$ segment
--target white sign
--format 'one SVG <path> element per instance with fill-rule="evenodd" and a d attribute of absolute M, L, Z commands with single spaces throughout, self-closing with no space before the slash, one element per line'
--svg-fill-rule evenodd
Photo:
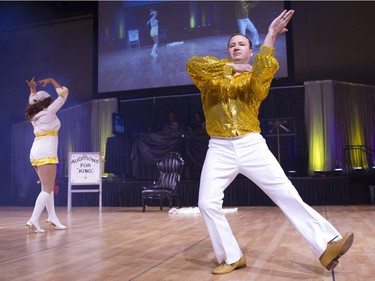
<path fill-rule="evenodd" d="M 90 192 L 98 193 L 99 197 L 99 212 L 103 211 L 102 210 L 102 183 L 101 160 L 101 152 L 87 152 L 89 153 L 81 152 L 69 152 L 69 173 L 68 196 L 68 205 L 67 209 L 69 214 L 71 212 L 72 204 L 72 193 L 86 193 Z M 94 189 L 72 189 L 72 185 L 98 185 L 98 188 Z"/>
<path fill-rule="evenodd" d="M 101 157 L 100 153 L 86 153 L 82 152 L 78 153 L 72 152 L 70 155 L 69 163 L 70 171 L 69 175 L 70 177 L 70 183 L 74 185 L 85 184 L 101 184 Z"/>

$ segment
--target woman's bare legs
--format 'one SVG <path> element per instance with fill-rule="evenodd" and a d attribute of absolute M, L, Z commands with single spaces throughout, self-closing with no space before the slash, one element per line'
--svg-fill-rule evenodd
<path fill-rule="evenodd" d="M 39 219 L 41 214 L 45 207 L 47 207 L 48 215 L 48 221 L 50 221 L 59 229 L 65 229 L 66 227 L 61 224 L 56 215 L 54 205 L 53 191 L 55 182 L 57 165 L 55 164 L 49 164 L 35 167 L 35 169 L 41 183 L 41 191 L 38 196 L 36 200 L 32 216 L 27 223 L 28 229 L 37 233 L 41 233 L 45 231 L 40 227 L 39 223 Z"/>

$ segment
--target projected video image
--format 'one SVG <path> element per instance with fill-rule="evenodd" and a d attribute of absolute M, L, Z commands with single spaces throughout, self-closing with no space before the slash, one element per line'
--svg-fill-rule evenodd
<path fill-rule="evenodd" d="M 192 85 L 192 81 L 186 72 L 186 62 L 191 56 L 200 55 L 211 55 L 220 58 L 227 58 L 227 42 L 230 35 L 235 32 L 246 33 L 252 41 L 254 53 L 257 53 L 271 22 L 284 8 L 284 1 L 160 1 L 99 1 L 98 18 L 98 78 L 98 93 L 126 92 L 145 89 L 157 89 L 157 91 L 170 87 Z M 286 38 L 283 34 L 278 38 L 275 55 L 281 66 L 275 78 L 288 78 Z"/>

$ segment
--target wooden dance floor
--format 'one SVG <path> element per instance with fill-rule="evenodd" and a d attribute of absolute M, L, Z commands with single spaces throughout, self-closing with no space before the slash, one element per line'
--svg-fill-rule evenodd
<path fill-rule="evenodd" d="M 69 215 L 65 207 L 58 207 L 57 211 L 62 222 L 68 226 L 68 230 L 50 230 L 43 234 L 27 234 L 25 224 L 32 211 L 32 207 L 0 207 L 0 280 L 91 280 L 183 281 L 228 280 L 232 281 L 243 280 L 284 280 L 323 280 L 352 281 L 375 280 L 375 206 L 371 205 L 350 206 L 319 206 L 314 208 L 335 225 L 340 232 L 353 231 L 355 235 L 354 244 L 347 254 L 342 257 L 339 264 L 333 272 L 326 271 L 315 258 L 307 245 L 277 207 L 268 206 L 239 207 L 237 212 L 233 207 L 226 215 L 247 259 L 247 267 L 225 275 L 215 276 L 210 273 L 216 262 L 202 218 L 199 213 L 187 214 L 168 214 L 168 210 L 159 211 L 158 207 L 149 207 L 143 214 L 140 207 L 105 207 L 100 214 L 97 207 L 74 207 Z M 45 221 L 47 213 L 43 213 L 41 222 Z"/>

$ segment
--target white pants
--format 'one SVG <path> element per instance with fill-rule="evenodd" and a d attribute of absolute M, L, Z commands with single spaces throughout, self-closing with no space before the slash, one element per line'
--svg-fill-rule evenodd
<path fill-rule="evenodd" d="M 336 237 L 341 240 L 341 235 L 330 223 L 311 207 L 304 203 L 297 191 L 286 176 L 279 163 L 269 149 L 263 137 L 258 133 L 251 133 L 245 136 L 234 138 L 210 138 L 209 147 L 203 167 L 200 182 L 199 200 L 198 204 L 208 230 L 218 263 L 225 261 L 228 265 L 240 259 L 243 254 L 234 236 L 222 209 L 224 191 L 235 178 L 240 173 L 246 176 L 262 189 L 282 211 L 306 241 L 318 259 L 325 250 L 328 242 Z"/>
<path fill-rule="evenodd" d="M 238 29 L 241 34 L 246 35 L 246 30 L 250 30 L 249 31 L 251 34 L 251 39 L 253 46 L 259 45 L 260 44 L 259 39 L 259 35 L 257 30 L 255 26 L 251 21 L 249 18 L 245 18 L 241 19 L 237 19 L 237 23 Z"/>

